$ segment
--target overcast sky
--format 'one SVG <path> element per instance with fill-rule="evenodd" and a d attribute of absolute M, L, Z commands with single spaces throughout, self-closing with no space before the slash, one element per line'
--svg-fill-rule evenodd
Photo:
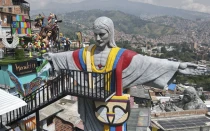
<path fill-rule="evenodd" d="M 161 6 L 170 7 L 178 8 L 183 9 L 197 11 L 201 12 L 210 13 L 210 0 L 128 0 L 131 1 L 136 2 L 140 2 L 152 4 Z M 29 2 L 31 6 L 31 10 L 35 10 L 41 8 L 47 7 L 51 1 L 56 2 L 68 3 L 72 3 L 84 1 L 89 1 L 87 0 L 25 0 Z"/>

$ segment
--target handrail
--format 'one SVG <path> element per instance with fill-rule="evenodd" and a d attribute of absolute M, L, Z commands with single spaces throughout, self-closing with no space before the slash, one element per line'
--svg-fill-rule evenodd
<path fill-rule="evenodd" d="M 21 108 L 12 111 L 6 114 L 6 121 L 7 125 L 13 124 L 14 123 L 36 112 L 36 111 L 41 109 L 68 95 L 83 97 L 90 99 L 92 99 L 98 101 L 106 101 L 110 99 L 115 93 L 115 85 L 116 87 L 115 78 L 115 70 L 110 71 L 103 73 L 99 73 L 83 71 L 75 70 L 68 70 L 62 69 L 60 74 L 55 78 L 49 81 L 44 85 L 34 91 L 26 96 L 22 98 L 27 104 L 27 105 Z M 90 80 L 92 81 L 92 85 L 89 84 Z M 77 84 L 73 83 L 77 80 Z M 93 77 L 90 79 L 89 76 Z"/>

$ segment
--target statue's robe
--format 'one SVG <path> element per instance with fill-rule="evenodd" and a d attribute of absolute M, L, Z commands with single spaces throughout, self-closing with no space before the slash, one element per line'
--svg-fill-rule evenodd
<path fill-rule="evenodd" d="M 118 68 L 118 66 L 122 66 L 122 83 L 123 89 L 125 89 L 133 86 L 142 84 L 159 88 L 163 88 L 168 87 L 168 85 L 173 78 L 174 75 L 178 69 L 180 63 L 167 60 L 168 59 L 160 59 L 141 55 L 129 50 L 125 50 L 120 56 L 118 63 L 121 63 L 122 65 L 117 64 L 116 68 Z M 82 65 L 85 63 L 81 63 L 80 59 L 82 56 L 81 50 L 85 50 L 83 49 L 79 49 L 79 50 L 67 52 L 52 54 L 51 59 L 52 57 L 53 64 L 56 70 L 59 71 L 59 69 L 83 70 Z M 82 98 L 78 98 L 78 111 L 80 114 L 80 116 L 84 123 L 85 131 L 103 131 L 103 124 L 100 123 L 95 117 L 93 109 L 93 101 L 91 100 L 86 99 Z"/>

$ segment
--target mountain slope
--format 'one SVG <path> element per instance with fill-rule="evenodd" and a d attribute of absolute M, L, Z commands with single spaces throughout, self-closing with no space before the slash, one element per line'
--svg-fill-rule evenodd
<path fill-rule="evenodd" d="M 164 15 L 173 16 L 177 16 L 188 19 L 194 20 L 198 18 L 210 18 L 210 15 L 205 13 L 202 13 L 191 11 L 166 7 L 156 6 L 154 5 L 137 2 L 134 2 L 126 0 L 84 0 L 83 2 L 77 3 L 68 4 L 51 2 L 48 7 L 44 9 L 34 10 L 31 11 L 32 15 L 35 14 L 42 12 L 49 14 L 49 12 L 60 13 L 70 12 L 74 11 L 83 10 L 91 10 L 95 9 L 108 10 L 117 10 L 134 15 L 138 16 L 145 16 L 150 17 Z"/>
<path fill-rule="evenodd" d="M 95 19 L 101 16 L 106 16 L 112 19 L 114 23 L 115 27 L 116 30 L 122 32 L 126 34 L 136 34 L 143 35 L 147 37 L 151 37 L 153 38 L 162 36 L 167 34 L 168 35 L 175 33 L 175 29 L 169 26 L 165 25 L 157 24 L 153 22 L 149 21 L 143 20 L 138 17 L 124 13 L 120 11 L 110 11 L 94 10 L 91 10 L 87 11 L 80 11 L 68 13 L 59 16 L 65 21 L 61 24 L 61 30 L 63 30 L 63 31 L 67 29 L 72 31 L 76 31 L 80 30 L 81 31 L 88 30 L 93 27 L 92 26 L 93 23 Z"/>

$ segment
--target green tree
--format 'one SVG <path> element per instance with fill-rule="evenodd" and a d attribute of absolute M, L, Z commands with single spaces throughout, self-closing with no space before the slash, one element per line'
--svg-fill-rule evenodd
<path fill-rule="evenodd" d="M 166 53 L 167 51 L 164 45 L 161 49 L 161 53 Z"/>

